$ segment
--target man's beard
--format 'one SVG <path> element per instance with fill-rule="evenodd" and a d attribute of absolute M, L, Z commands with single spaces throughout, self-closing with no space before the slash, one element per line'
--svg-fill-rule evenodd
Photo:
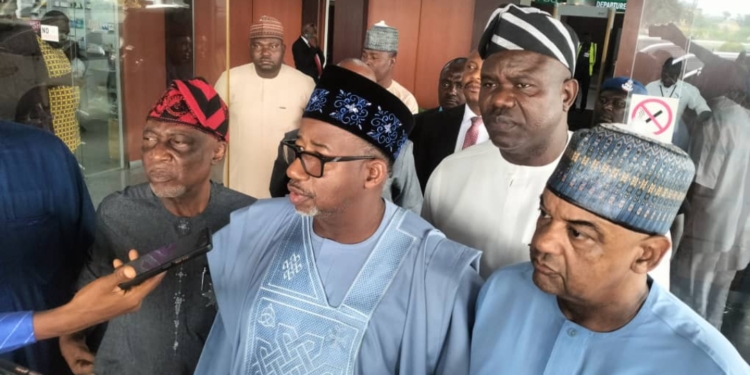
<path fill-rule="evenodd" d="M 187 189 L 186 185 L 166 186 L 161 187 L 153 184 L 150 184 L 151 189 L 154 194 L 155 195 L 160 198 L 176 198 L 180 197 L 186 193 Z"/>
<path fill-rule="evenodd" d="M 320 212 L 317 207 L 313 206 L 313 207 L 306 211 L 298 210 L 296 210 L 296 213 L 300 215 L 300 216 L 313 218 L 319 215 L 321 213 Z"/>

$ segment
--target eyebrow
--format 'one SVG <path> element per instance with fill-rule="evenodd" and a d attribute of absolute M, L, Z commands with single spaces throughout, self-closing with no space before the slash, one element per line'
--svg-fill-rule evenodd
<path fill-rule="evenodd" d="M 571 225 L 588 228 L 596 232 L 596 233 L 599 238 L 603 238 L 603 233 L 597 225 L 589 221 L 583 220 L 567 220 L 566 218 L 565 222 Z M 542 196 L 540 196 L 540 207 L 546 214 L 548 211 L 544 205 L 544 201 Z"/>
<path fill-rule="evenodd" d="M 313 141 L 311 139 L 310 143 L 314 146 L 320 148 L 322 148 L 326 150 L 330 151 L 330 149 L 327 145 Z"/>

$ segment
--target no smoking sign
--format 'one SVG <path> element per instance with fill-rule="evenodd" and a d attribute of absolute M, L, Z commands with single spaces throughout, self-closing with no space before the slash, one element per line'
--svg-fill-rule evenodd
<path fill-rule="evenodd" d="M 678 99 L 654 96 L 638 95 L 632 95 L 629 109 L 628 120 L 628 129 L 642 135 L 650 137 L 666 143 L 671 143 L 675 125 L 678 120 L 676 117 L 679 103 Z"/>

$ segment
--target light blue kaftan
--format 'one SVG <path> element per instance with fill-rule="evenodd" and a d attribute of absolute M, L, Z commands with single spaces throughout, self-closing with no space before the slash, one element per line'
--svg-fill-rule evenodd
<path fill-rule="evenodd" d="M 469 367 L 470 333 L 473 325 L 474 305 L 482 282 L 478 274 L 479 252 L 448 240 L 419 217 L 388 202 L 383 220 L 378 230 L 370 239 L 355 245 L 342 245 L 316 236 L 312 229 L 312 219 L 299 216 L 286 198 L 262 201 L 232 214 L 230 224 L 214 236 L 214 250 L 208 255 L 219 311 L 196 371 L 198 375 L 374 374 L 467 374 Z"/>
<path fill-rule="evenodd" d="M 615 331 L 604 333 L 591 331 L 567 319 L 560 310 L 556 297 L 541 291 L 532 281 L 533 266 L 527 262 L 498 270 L 487 281 L 479 297 L 472 348 L 471 375 L 743 375 L 750 375 L 750 369 L 736 350 L 718 331 L 658 284 L 651 282 L 649 295 L 637 315 L 625 326 Z"/>

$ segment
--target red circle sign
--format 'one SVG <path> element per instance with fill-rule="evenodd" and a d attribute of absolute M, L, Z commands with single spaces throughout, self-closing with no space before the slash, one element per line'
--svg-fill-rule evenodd
<path fill-rule="evenodd" d="M 653 122 L 657 129 L 654 135 L 660 135 L 668 130 L 670 125 L 673 121 L 673 112 L 670 106 L 663 100 L 656 98 L 651 98 L 643 101 L 633 108 L 631 117 L 631 121 L 635 119 L 637 113 L 641 110 L 648 116 L 651 122 Z M 645 106 L 652 103 L 656 103 L 663 107 L 667 115 L 667 121 L 660 121 L 657 117 L 659 112 L 653 113 Z"/>

